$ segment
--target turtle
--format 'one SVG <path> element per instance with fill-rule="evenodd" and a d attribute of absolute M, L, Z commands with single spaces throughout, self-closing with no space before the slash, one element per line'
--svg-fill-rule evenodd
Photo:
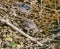
<path fill-rule="evenodd" d="M 35 35 L 35 32 L 36 34 L 39 30 L 36 24 L 33 20 L 27 18 L 23 18 L 25 19 L 22 19 L 21 23 L 21 27 L 25 30 L 27 30 L 27 33 L 30 32 L 33 34 L 31 35 Z"/>

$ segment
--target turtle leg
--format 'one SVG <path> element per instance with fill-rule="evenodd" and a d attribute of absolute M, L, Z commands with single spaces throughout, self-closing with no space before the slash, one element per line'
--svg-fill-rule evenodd
<path fill-rule="evenodd" d="M 27 30 L 27 34 L 30 34 L 29 32 L 31 31 L 29 30 Z"/>
<path fill-rule="evenodd" d="M 36 33 L 33 29 L 32 36 L 35 36 Z"/>

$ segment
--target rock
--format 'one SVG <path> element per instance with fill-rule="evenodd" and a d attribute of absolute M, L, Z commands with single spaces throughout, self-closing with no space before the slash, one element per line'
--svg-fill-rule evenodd
<path fill-rule="evenodd" d="M 20 2 L 20 3 L 17 4 L 18 11 L 22 13 L 27 14 L 29 15 L 32 11 L 31 6 L 28 4 Z"/>

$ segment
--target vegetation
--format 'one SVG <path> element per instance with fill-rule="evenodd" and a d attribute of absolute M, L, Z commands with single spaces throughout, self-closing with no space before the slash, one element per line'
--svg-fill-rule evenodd
<path fill-rule="evenodd" d="M 0 0 L 0 49 L 60 49 L 60 0 Z M 19 29 L 16 29 L 17 28 Z"/>

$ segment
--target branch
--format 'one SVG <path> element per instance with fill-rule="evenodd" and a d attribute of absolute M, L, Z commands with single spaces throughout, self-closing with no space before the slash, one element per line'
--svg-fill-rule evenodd
<path fill-rule="evenodd" d="M 9 19 L 6 19 L 6 20 L 0 16 L 0 21 L 7 24 L 8 25 L 15 30 L 19 32 L 23 35 L 28 38 L 32 41 L 37 43 L 38 45 L 43 46 L 43 44 L 37 41 L 37 40 L 25 33 L 20 29 L 15 26 L 11 23 L 10 24 Z"/>

